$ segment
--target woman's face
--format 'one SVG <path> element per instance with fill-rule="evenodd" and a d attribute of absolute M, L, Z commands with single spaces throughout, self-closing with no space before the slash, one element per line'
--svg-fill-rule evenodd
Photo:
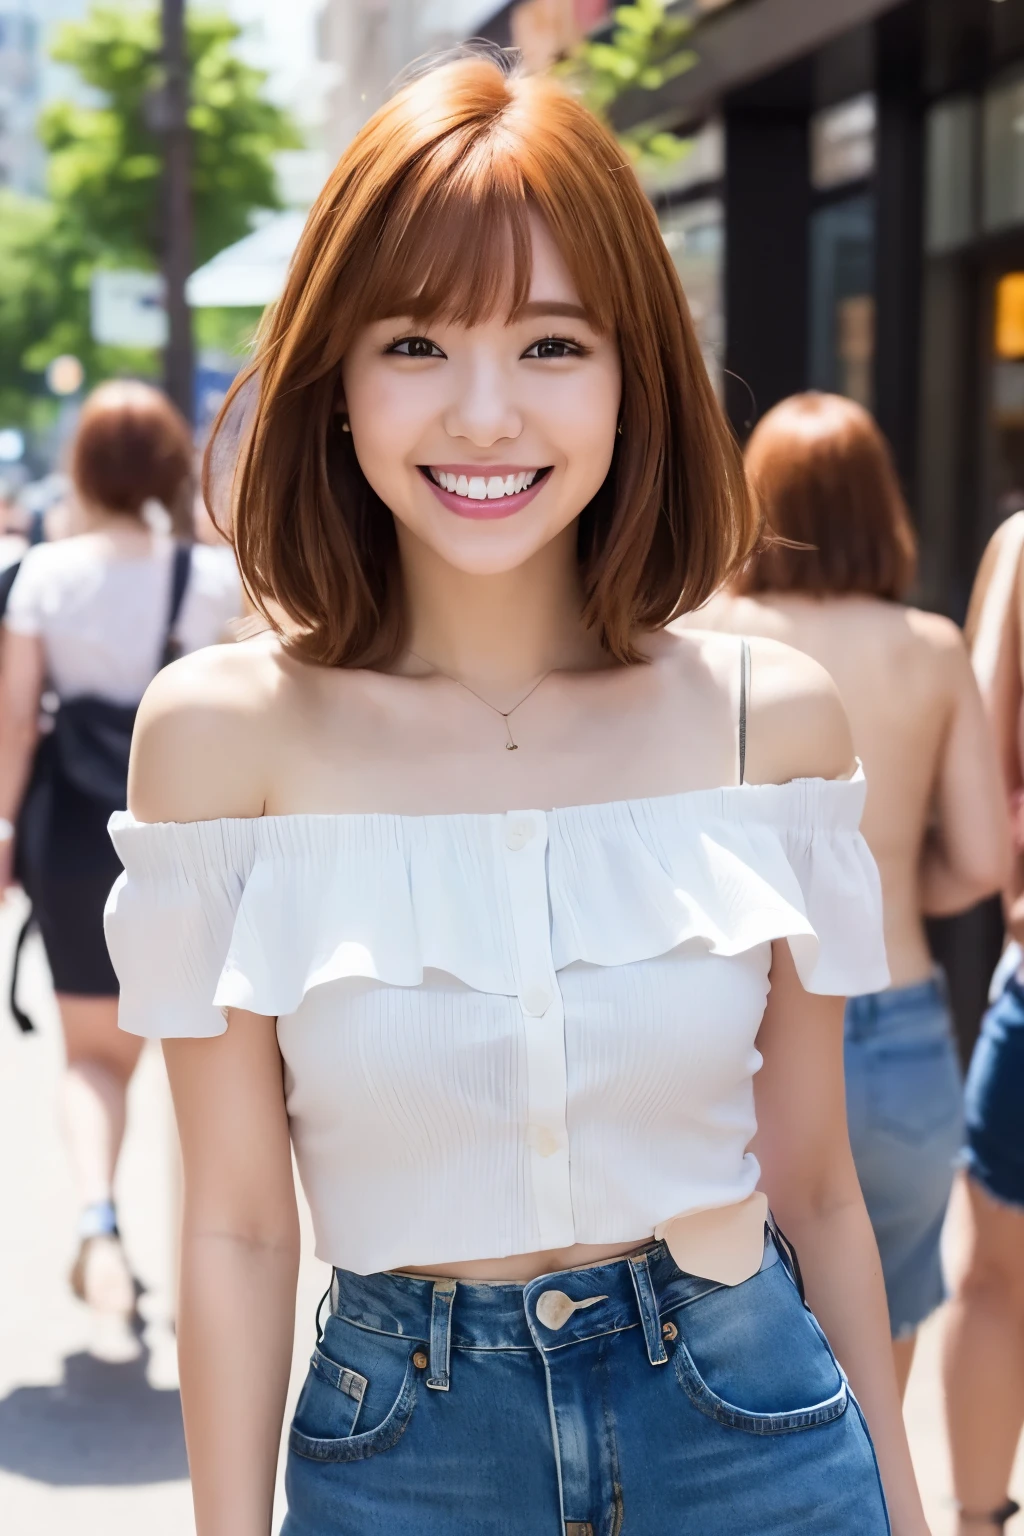
<path fill-rule="evenodd" d="M 532 288 L 524 312 L 509 323 L 501 313 L 471 328 L 444 320 L 422 323 L 398 316 L 367 326 L 350 349 L 343 366 L 343 391 L 356 455 L 367 480 L 404 529 L 455 568 L 473 574 L 499 574 L 524 564 L 575 520 L 603 483 L 612 460 L 621 393 L 621 370 L 615 338 L 597 333 L 588 323 L 568 271 L 542 220 L 532 219 Z"/>

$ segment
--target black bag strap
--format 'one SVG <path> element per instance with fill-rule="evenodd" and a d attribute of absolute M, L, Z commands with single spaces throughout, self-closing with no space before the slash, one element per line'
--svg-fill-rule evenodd
<path fill-rule="evenodd" d="M 174 548 L 170 602 L 166 625 L 160 664 L 161 669 L 181 656 L 181 646 L 175 631 L 190 577 L 192 556 L 191 545 L 177 543 Z"/>
<path fill-rule="evenodd" d="M 18 983 L 22 953 L 25 942 L 34 921 L 34 911 L 30 910 L 22 925 L 17 938 L 12 963 L 8 1003 L 12 1017 L 23 1034 L 37 1032 L 37 1027 L 29 1016 L 20 1006 L 17 999 Z"/>

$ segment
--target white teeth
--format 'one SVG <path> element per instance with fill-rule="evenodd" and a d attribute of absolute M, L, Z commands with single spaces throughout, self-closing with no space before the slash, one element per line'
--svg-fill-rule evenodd
<path fill-rule="evenodd" d="M 469 477 L 442 470 L 431 469 L 430 474 L 439 487 L 458 496 L 476 500 L 498 499 L 520 493 L 532 485 L 540 471 L 520 471 L 502 476 L 498 475 Z"/>

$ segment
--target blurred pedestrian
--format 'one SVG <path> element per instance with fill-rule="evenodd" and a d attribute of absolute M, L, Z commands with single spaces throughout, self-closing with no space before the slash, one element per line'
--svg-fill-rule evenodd
<path fill-rule="evenodd" d="M 1006 826 L 995 755 L 962 635 L 953 622 L 904 603 L 915 573 L 915 539 L 886 443 L 868 412 L 847 398 L 811 393 L 790 398 L 768 412 L 751 437 L 745 458 L 764 515 L 768 537 L 727 590 L 687 622 L 785 641 L 814 657 L 832 674 L 845 704 L 868 783 L 863 831 L 881 872 L 891 988 L 849 999 L 846 1012 L 845 1062 L 850 1140 L 883 1265 L 898 1376 L 905 1388 L 918 1327 L 944 1297 L 939 1240 L 962 1136 L 961 1078 L 944 978 L 931 957 L 923 919 L 962 911 L 999 888 L 1006 869 Z"/>
<path fill-rule="evenodd" d="M 67 1057 L 61 1095 L 62 1120 L 81 1210 L 72 1284 L 77 1294 L 98 1309 L 127 1314 L 134 1309 L 134 1285 L 119 1238 L 114 1201 L 114 1176 L 124 1128 L 126 1091 L 139 1054 L 140 1041 L 117 1030 L 117 984 L 102 934 L 103 904 L 119 868 L 105 828 L 110 812 L 125 805 L 128 749 L 135 709 L 152 676 L 170 655 L 216 642 L 240 606 L 239 578 L 218 552 L 178 545 L 166 534 L 153 532 L 142 516 L 149 501 L 171 505 L 183 495 L 192 474 L 189 427 L 159 391 L 141 383 L 113 383 L 100 387 L 85 404 L 70 452 L 78 534 L 27 550 L 8 598 L 0 686 L 0 880 L 5 887 L 19 876 L 31 900 L 56 990 Z M 50 694 L 60 703 L 53 716 L 40 711 Z"/>
<path fill-rule="evenodd" d="M 954 1197 L 956 1271 L 944 1349 L 945 1397 L 955 1495 L 962 1513 L 958 1536 L 972 1536 L 980 1526 L 1000 1526 L 1020 1508 L 1007 1489 L 1024 1419 L 1024 971 L 1019 944 L 1024 938 L 1024 839 L 1020 811 L 1024 790 L 1024 687 L 1024 513 L 1017 512 L 1001 526 L 988 546 L 976 582 L 967 624 L 975 667 L 997 744 L 1006 795 L 1013 811 L 1014 867 L 1003 896 L 1007 930 L 1012 942 L 993 980 L 994 1003 L 984 1018 L 967 1077 L 965 1175 L 958 1179 Z"/>

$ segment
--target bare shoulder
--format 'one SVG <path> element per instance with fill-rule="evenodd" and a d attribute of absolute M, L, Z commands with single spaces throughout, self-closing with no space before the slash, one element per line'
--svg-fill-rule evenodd
<path fill-rule="evenodd" d="M 910 632 L 919 642 L 946 660 L 961 653 L 966 654 L 963 632 L 954 621 L 943 615 L 915 608 L 908 607 L 904 611 Z"/>
<path fill-rule="evenodd" d="M 836 685 L 827 670 L 806 654 L 779 641 L 760 637 L 750 639 L 751 659 L 747 738 L 747 778 L 750 782 L 781 783 L 800 777 L 840 778 L 850 774 L 855 760 L 850 725 Z"/>
<path fill-rule="evenodd" d="M 942 615 L 909 607 L 905 611 L 908 628 L 915 643 L 922 669 L 926 669 L 932 692 L 953 705 L 963 694 L 964 690 L 975 686 L 968 645 L 964 633 L 954 621 Z"/>
<path fill-rule="evenodd" d="M 249 641 L 200 649 L 162 670 L 148 688 L 139 709 L 133 739 L 129 779 L 129 809 L 142 821 L 188 821 L 261 815 L 267 794 L 274 732 L 273 721 L 281 690 L 281 649 L 272 637 L 262 634 Z"/>

